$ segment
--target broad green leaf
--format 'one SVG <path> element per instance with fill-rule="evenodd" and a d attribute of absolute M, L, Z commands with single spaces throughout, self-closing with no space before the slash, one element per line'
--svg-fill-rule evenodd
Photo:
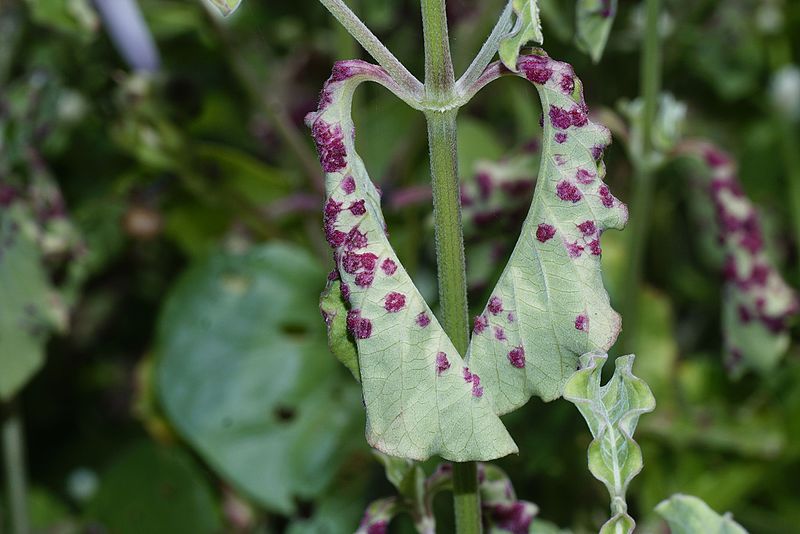
<path fill-rule="evenodd" d="M 378 192 L 355 149 L 351 104 L 354 90 L 362 82 L 371 80 L 397 90 L 386 73 L 378 67 L 359 61 L 338 62 L 322 92 L 319 109 L 306 118 L 315 139 L 326 179 L 325 229 L 327 239 L 334 249 L 342 295 L 349 305 L 346 324 L 356 340 L 363 394 L 367 415 L 367 441 L 375 448 L 392 456 L 421 460 L 436 454 L 454 461 L 492 459 L 516 452 L 516 446 L 496 414 L 479 378 L 468 369 L 398 259 L 388 240 Z"/>
<path fill-rule="evenodd" d="M 671 534 L 747 534 L 746 530 L 733 520 L 731 515 L 727 513 L 721 516 L 700 499 L 691 495 L 676 494 L 657 505 L 656 512 L 664 518 L 669 525 Z"/>
<path fill-rule="evenodd" d="M 103 526 L 105 531 L 117 534 L 137 534 L 145 532 L 168 532 L 176 534 L 212 534 L 221 531 L 221 523 L 214 495 L 203 472 L 196 464 L 192 457 L 175 447 L 163 447 L 150 443 L 141 443 L 122 452 L 101 476 L 98 492 L 90 504 L 86 515 L 90 520 Z"/>
<path fill-rule="evenodd" d="M 0 400 L 9 400 L 27 383 L 43 364 L 45 356 L 45 345 L 50 333 L 56 325 L 56 318 L 52 315 L 56 297 L 44 268 L 37 238 L 38 232 L 27 207 L 20 202 L 13 202 L 9 205 L 0 205 L 0 292 L 2 303 L 0 307 Z M 0 183 L 0 194 L 5 195 L 11 190 L 7 185 Z"/>
<path fill-rule="evenodd" d="M 593 61 L 597 63 L 603 54 L 617 10 L 617 0 L 577 0 L 576 11 L 576 42 L 579 48 L 590 55 Z"/>
<path fill-rule="evenodd" d="M 655 400 L 646 383 L 632 374 L 633 355 L 617 358 L 614 375 L 606 384 L 601 386 L 602 367 L 607 358 L 607 354 L 587 353 L 581 357 L 580 368 L 569 380 L 564 389 L 564 398 L 575 404 L 587 422 L 594 439 L 589 446 L 588 457 L 589 469 L 595 477 L 606 485 L 611 498 L 612 518 L 601 528 L 601 533 L 632 533 L 635 523 L 627 513 L 625 494 L 629 483 L 642 469 L 642 455 L 639 447 L 632 437 L 640 416 L 655 409 Z"/>
<path fill-rule="evenodd" d="M 580 82 L 569 65 L 542 55 L 532 55 L 519 58 L 520 75 L 533 82 L 539 93 L 544 115 L 541 160 L 533 201 L 514 250 L 482 314 L 477 317 L 467 360 L 471 370 L 478 373 L 499 414 L 507 413 L 524 404 L 533 394 L 549 401 L 561 395 L 565 382 L 575 371 L 579 356 L 589 351 L 608 351 L 620 331 L 620 317 L 610 306 L 608 295 L 603 285 L 600 261 L 600 235 L 609 228 L 621 229 L 627 219 L 627 208 L 613 196 L 603 181 L 605 166 L 600 158 L 611 137 L 606 128 L 589 120 Z M 496 65 L 488 68 L 499 76 L 504 71 Z M 483 76 L 491 80 L 490 72 Z"/>
<path fill-rule="evenodd" d="M 788 319 L 798 312 L 798 296 L 785 282 L 767 253 L 759 215 L 754 204 L 745 196 L 736 174 L 737 170 L 735 162 L 730 156 L 709 143 L 694 141 L 683 144 L 681 150 L 686 154 L 701 158 L 709 170 L 700 180 L 700 189 L 705 199 L 713 208 L 713 218 L 702 219 L 709 225 L 700 231 L 715 235 L 722 259 L 720 267 L 725 281 L 722 319 L 726 366 L 732 376 L 737 377 L 750 368 L 764 374 L 772 371 L 789 347 Z"/>
<path fill-rule="evenodd" d="M 326 324 L 329 348 L 334 355 L 352 374 L 356 380 L 360 381 L 357 347 L 352 336 L 347 330 L 347 307 L 341 295 L 341 281 L 332 279 L 328 284 L 320 299 L 320 309 Z"/>
<path fill-rule="evenodd" d="M 165 413 L 178 431 L 222 477 L 269 509 L 291 514 L 297 497 L 310 499 L 321 493 L 358 442 L 359 406 L 357 387 L 336 371 L 338 367 L 326 348 L 325 334 L 314 303 L 323 273 L 309 254 L 288 245 L 273 244 L 254 248 L 242 254 L 217 253 L 194 265 L 182 278 L 167 299 L 159 324 L 157 340 L 157 385 Z"/>
<path fill-rule="evenodd" d="M 233 13 L 240 5 L 242 0 L 207 0 L 219 10 L 222 15 L 227 16 Z"/>
<path fill-rule="evenodd" d="M 509 69 L 516 72 L 520 48 L 532 41 L 542 45 L 543 39 L 538 0 L 512 0 L 512 5 L 516 18 L 515 24 L 508 36 L 502 39 L 499 44 L 499 56 L 504 65 Z"/>

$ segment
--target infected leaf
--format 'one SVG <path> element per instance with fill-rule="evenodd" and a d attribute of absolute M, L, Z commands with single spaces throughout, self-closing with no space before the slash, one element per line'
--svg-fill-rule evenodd
<path fill-rule="evenodd" d="M 240 5 L 242 0 L 210 0 L 211 4 L 215 6 L 220 12 L 223 16 L 227 16 L 233 13 Z"/>
<path fill-rule="evenodd" d="M 506 67 L 516 72 L 520 48 L 530 41 L 542 44 L 543 40 L 538 0 L 512 0 L 512 7 L 516 17 L 516 22 L 509 35 L 500 41 L 498 52 L 501 60 Z"/>
<path fill-rule="evenodd" d="M 347 330 L 347 307 L 341 295 L 341 282 L 337 280 L 329 280 L 328 284 L 320 299 L 320 309 L 327 327 L 328 341 L 329 348 L 334 355 L 352 374 L 356 380 L 360 382 L 357 348 L 355 342 Z"/>
<path fill-rule="evenodd" d="M 387 238 L 385 223 L 380 207 L 380 194 L 370 179 L 362 161 L 355 151 L 353 122 L 350 113 L 353 91 L 363 81 L 375 81 L 397 91 L 389 76 L 381 68 L 359 61 L 337 62 L 321 94 L 319 109 L 307 117 L 326 175 L 325 234 L 334 251 L 343 300 L 349 304 L 346 324 L 357 345 L 363 396 L 367 414 L 367 441 L 375 448 L 392 456 L 422 460 L 435 454 L 454 461 L 489 459 L 504 456 L 517 450 L 509 434 L 493 411 L 491 402 L 484 393 L 481 377 L 468 369 L 398 259 Z"/>
<path fill-rule="evenodd" d="M 596 478 L 605 484 L 611 497 L 612 518 L 601 528 L 601 533 L 632 533 L 635 521 L 628 515 L 625 495 L 629 482 L 641 471 L 643 464 L 641 450 L 632 437 L 641 415 L 652 411 L 655 407 L 655 400 L 646 383 L 632 374 L 633 355 L 617 358 L 614 375 L 604 386 L 600 385 L 602 368 L 607 358 L 607 354 L 587 353 L 581 357 L 581 368 L 570 378 L 564 389 L 564 397 L 576 405 L 586 421 L 594 438 L 590 444 L 588 453 L 589 469 Z"/>
<path fill-rule="evenodd" d="M 538 179 L 532 203 L 516 246 L 482 314 L 475 318 L 474 329 L 467 360 L 470 368 L 481 376 L 482 384 L 494 403 L 496 413 L 503 414 L 522 406 L 533 394 L 549 401 L 561 395 L 565 382 L 574 372 L 580 355 L 592 351 L 608 351 L 620 331 L 620 316 L 610 307 L 608 295 L 603 285 L 600 264 L 600 235 L 608 228 L 621 229 L 627 219 L 627 207 L 613 196 L 603 181 L 605 167 L 602 161 L 603 150 L 611 140 L 607 128 L 590 121 L 580 82 L 569 65 L 542 55 L 532 55 L 519 58 L 519 74 L 534 83 L 539 93 L 545 117 Z M 496 63 L 483 75 L 488 80 L 508 72 Z"/>
<path fill-rule="evenodd" d="M 681 148 L 682 153 L 700 157 L 710 171 L 706 176 L 697 178 L 700 189 L 713 209 L 713 217 L 704 220 L 710 225 L 706 232 L 715 235 L 719 254 L 714 255 L 722 258 L 720 268 L 725 281 L 722 322 L 726 355 L 725 362 L 731 375 L 739 376 L 747 369 L 753 369 L 763 374 L 773 370 L 788 348 L 789 340 L 787 320 L 798 312 L 798 296 L 786 283 L 766 252 L 765 241 L 756 207 L 744 194 L 736 174 L 736 163 L 729 155 L 708 143 L 693 141 L 684 144 Z"/>
<path fill-rule="evenodd" d="M 720 516 L 699 498 L 689 495 L 677 494 L 658 504 L 655 509 L 657 513 L 663 517 L 669 525 L 671 534 L 747 534 L 746 530 L 734 521 L 730 513 Z"/>

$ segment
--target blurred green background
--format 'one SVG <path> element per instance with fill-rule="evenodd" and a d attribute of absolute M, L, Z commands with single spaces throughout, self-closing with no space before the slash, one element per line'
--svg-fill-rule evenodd
<path fill-rule="evenodd" d="M 33 531 L 53 533 L 332 533 L 353 532 L 368 501 L 394 493 L 363 439 L 364 418 L 358 385 L 329 352 L 317 301 L 333 263 L 322 232 L 320 170 L 302 117 L 311 110 L 335 60 L 367 56 L 317 1 L 245 1 L 235 14 L 223 20 L 197 0 L 138 0 L 159 56 L 141 39 L 121 37 L 87 0 L 3 0 L 0 4 L 0 210 L 4 210 L 0 308 L 0 381 L 4 416 L 24 421 Z M 659 531 L 652 507 L 676 491 L 698 495 L 719 511 L 729 510 L 752 533 L 800 533 L 800 354 L 794 339 L 781 362 L 732 380 L 725 371 L 721 328 L 722 278 L 704 259 L 690 207 L 692 191 L 685 165 L 668 163 L 657 173 L 636 336 L 636 372 L 650 384 L 659 405 L 653 414 L 643 416 L 638 433 L 646 467 L 631 485 L 629 503 L 643 531 Z M 686 134 L 712 139 L 736 157 L 744 190 L 760 208 L 772 258 L 791 286 L 800 286 L 791 181 L 796 174 L 800 74 L 789 66 L 800 58 L 800 3 L 787 0 L 665 0 L 662 20 L 664 89 L 686 104 Z M 437 297 L 424 119 L 379 87 L 364 87 L 355 99 L 358 150 L 382 192 L 393 247 L 433 308 Z M 594 532 L 607 516 L 607 492 L 585 468 L 589 431 L 571 403 L 533 401 L 504 418 L 522 453 L 496 462 L 511 474 L 518 496 L 539 505 L 541 517 L 575 532 Z M 467 188 L 487 165 L 516 162 L 515 176 L 533 180 L 539 165 L 529 149 L 539 132 L 539 102 L 530 86 L 505 78 L 480 93 L 459 116 L 459 167 Z M 551 56 L 574 64 L 592 110 L 609 112 L 637 95 L 643 22 L 641 3 L 622 1 L 605 54 L 596 65 L 573 44 L 574 2 L 542 1 L 545 47 Z M 523 202 L 466 229 L 471 302 L 480 307 L 509 254 L 527 207 Z M 413 0 L 352 0 L 348 3 L 417 76 L 423 71 L 419 5 Z M 462 72 L 493 25 L 504 1 L 449 0 L 448 5 L 455 70 Z M 614 306 L 620 311 L 628 230 L 603 235 L 603 262 Z M 607 149 L 608 185 L 623 202 L 631 200 L 632 166 L 621 141 Z M 436 500 L 441 533 L 453 530 L 448 494 Z M 16 243 L 14 235 L 36 225 L 37 243 Z M 21 310 L 29 337 L 18 335 L 12 310 Z M 412 532 L 409 519 L 393 522 L 392 532 Z M 9 520 L 2 499 L 0 522 Z M 633 207 L 629 226 L 639 224 Z"/>

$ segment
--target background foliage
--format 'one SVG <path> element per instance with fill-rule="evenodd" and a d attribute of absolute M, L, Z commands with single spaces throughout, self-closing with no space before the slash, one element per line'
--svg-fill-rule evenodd
<path fill-rule="evenodd" d="M 140 5 L 161 57 L 142 50 L 119 54 L 94 8 L 86 1 L 26 0 L 0 5 L 0 254 L 16 262 L 0 269 L 0 395 L 5 401 L 16 395 L 25 417 L 34 527 L 41 532 L 80 532 L 88 525 L 110 532 L 352 532 L 367 502 L 393 492 L 363 440 L 363 410 L 355 381 L 330 353 L 316 303 L 332 263 L 321 230 L 321 176 L 302 118 L 312 108 L 333 61 L 364 54 L 316 1 L 246 2 L 224 22 L 193 0 L 141 0 Z M 646 467 L 628 489 L 628 501 L 643 530 L 660 528 L 655 506 L 675 492 L 697 495 L 718 511 L 729 510 L 750 532 L 791 533 L 800 522 L 795 489 L 800 470 L 800 359 L 795 334 L 785 357 L 770 369 L 732 379 L 726 373 L 721 329 L 723 279 L 704 254 L 702 232 L 692 214 L 697 194 L 685 164 L 674 162 L 659 170 L 650 220 L 633 371 L 651 386 L 658 408 L 641 419 L 637 432 Z M 698 1 L 669 0 L 662 19 L 664 88 L 687 105 L 685 132 L 722 144 L 739 162 L 742 187 L 761 210 L 772 259 L 792 287 L 800 286 L 797 234 L 791 200 L 799 89 L 775 82 L 778 70 L 800 57 L 800 4 L 775 0 Z M 381 189 L 393 246 L 429 304 L 437 298 L 423 117 L 375 86 L 359 91 L 354 108 L 358 150 Z M 586 449 L 592 437 L 572 403 L 534 401 L 503 419 L 522 452 L 496 463 L 512 475 L 517 496 L 537 504 L 542 518 L 577 532 L 596 531 L 608 513 L 606 489 L 586 470 Z M 502 164 L 502 179 L 535 180 L 539 111 L 534 92 L 522 81 L 504 78 L 479 95 L 459 117 L 459 166 L 467 188 L 474 188 L 480 172 Z M 541 1 L 545 46 L 552 56 L 573 64 L 585 85 L 590 108 L 607 114 L 639 93 L 637 67 L 643 15 L 637 3 L 622 2 L 603 57 L 597 65 L 573 43 L 574 7 L 571 2 Z M 471 302 L 485 302 L 521 226 L 520 206 L 491 199 L 465 210 Z M 418 3 L 410 0 L 362 0 L 348 2 L 414 72 L 422 72 Z M 502 1 L 448 1 L 456 69 L 462 71 L 497 17 Z M 626 235 L 611 231 L 603 236 L 603 265 L 615 308 L 625 292 Z M 607 181 L 622 201 L 630 201 L 632 165 L 619 139 L 606 151 Z M 442 533 L 452 528 L 447 494 L 434 502 Z M 392 527 L 408 533 L 412 522 L 405 518 Z"/>

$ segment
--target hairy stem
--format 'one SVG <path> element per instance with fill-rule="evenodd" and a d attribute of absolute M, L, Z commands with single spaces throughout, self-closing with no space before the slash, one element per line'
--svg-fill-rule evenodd
<path fill-rule="evenodd" d="M 626 352 L 633 352 L 638 322 L 638 303 L 639 291 L 642 280 L 643 259 L 646 246 L 653 192 L 654 167 L 653 162 L 652 130 L 654 125 L 661 79 L 661 55 L 658 22 L 660 11 L 660 0 L 646 0 L 646 23 L 643 48 L 640 60 L 640 86 L 644 103 L 643 110 L 641 160 L 634 162 L 636 168 L 631 209 L 635 222 L 630 230 L 629 261 L 627 269 L 626 288 L 623 305 L 624 328 L 623 333 L 623 345 Z"/>
<path fill-rule="evenodd" d="M 449 39 L 445 5 L 445 0 L 421 0 L 425 59 L 425 95 L 429 103 L 445 102 L 453 96 L 455 80 L 449 44 Z"/>
<path fill-rule="evenodd" d="M 472 62 L 458 81 L 457 84 L 457 90 L 459 94 L 463 93 L 477 80 L 494 57 L 498 50 L 500 40 L 512 29 L 512 3 L 509 1 L 506 6 L 489 36 Z"/>
<path fill-rule="evenodd" d="M 426 114 L 430 151 L 440 305 L 445 331 L 460 354 L 465 355 L 469 341 L 467 292 L 457 159 L 456 109 L 444 112 L 430 111 Z M 445 0 L 421 0 L 425 55 L 425 95 L 429 105 L 449 101 L 454 95 L 454 75 L 449 45 Z M 477 468 L 474 462 L 454 463 L 454 502 L 457 534 L 481 534 L 480 502 L 477 487 Z"/>
<path fill-rule="evenodd" d="M 8 515 L 10 519 L 11 534 L 29 534 L 30 530 L 27 497 L 27 485 L 25 465 L 24 438 L 21 418 L 17 402 L 12 402 L 8 407 L 7 412 L 3 414 L 2 425 L 2 443 L 6 485 L 6 491 L 8 506 Z"/>
<path fill-rule="evenodd" d="M 392 76 L 395 81 L 411 95 L 420 96 L 423 86 L 371 31 L 347 5 L 341 0 L 319 0 L 376 61 Z"/>

